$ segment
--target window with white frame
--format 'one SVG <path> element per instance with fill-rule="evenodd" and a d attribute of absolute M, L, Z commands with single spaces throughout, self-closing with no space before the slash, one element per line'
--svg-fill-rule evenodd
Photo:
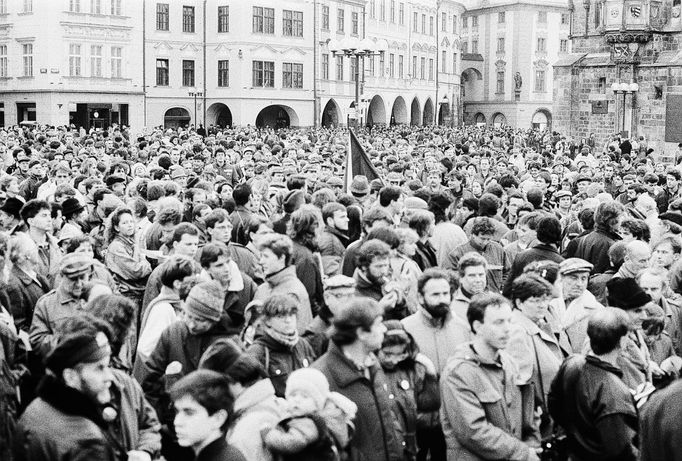
<path fill-rule="evenodd" d="M 8 64 L 7 45 L 0 45 L 0 78 L 4 78 L 8 77 Z"/>
<path fill-rule="evenodd" d="M 350 57 L 350 81 L 354 81 L 355 83 L 358 70 L 357 63 L 358 65 L 358 58 L 356 57 Z"/>
<path fill-rule="evenodd" d="M 413 14 L 413 26 L 412 28 L 413 32 L 417 32 L 418 30 L 418 14 L 419 13 L 415 12 Z"/>
<path fill-rule="evenodd" d="M 283 88 L 294 88 L 299 89 L 303 88 L 303 63 L 283 63 L 283 80 L 282 84 Z"/>
<path fill-rule="evenodd" d="M 195 6 L 188 6 L 184 5 L 183 8 L 183 32 L 190 33 L 195 33 Z"/>
<path fill-rule="evenodd" d="M 404 25 L 405 19 L 405 12 L 404 3 L 401 2 L 399 5 L 399 25 Z"/>
<path fill-rule="evenodd" d="M 120 0 L 111 0 L 111 15 L 116 16 L 121 16 L 122 12 L 122 6 L 121 8 L 122 1 Z"/>
<path fill-rule="evenodd" d="M 343 56 L 337 56 L 336 59 L 336 80 L 338 81 L 342 81 L 344 80 L 343 63 Z"/>
<path fill-rule="evenodd" d="M 411 74 L 412 79 L 416 79 L 417 77 L 417 66 L 418 60 L 417 56 L 413 56 L 412 59 L 412 76 Z"/>
<path fill-rule="evenodd" d="M 505 50 L 505 38 L 503 37 L 498 37 L 497 40 L 497 52 L 499 53 L 503 53 Z"/>
<path fill-rule="evenodd" d="M 566 39 L 561 39 L 560 42 L 560 52 L 564 53 L 568 52 L 568 40 Z"/>
<path fill-rule="evenodd" d="M 195 60 L 182 60 L 182 69 L 183 81 L 182 83 L 184 87 L 195 87 Z"/>
<path fill-rule="evenodd" d="M 535 72 L 535 91 L 538 92 L 545 92 L 546 90 L 546 73 L 544 69 L 537 69 Z"/>
<path fill-rule="evenodd" d="M 322 11 L 321 18 L 322 16 L 321 24 L 322 30 L 329 30 L 329 6 L 322 6 Z"/>
<path fill-rule="evenodd" d="M 343 8 L 339 8 L 338 10 L 337 8 L 337 32 L 342 33 L 345 31 L 345 11 Z"/>
<path fill-rule="evenodd" d="M 421 80 L 425 80 L 426 74 L 426 59 L 425 57 L 421 57 L 420 62 L 421 66 L 420 67 L 420 78 Z"/>
<path fill-rule="evenodd" d="M 283 10 L 283 36 L 303 37 L 303 12 L 287 10 Z"/>
<path fill-rule="evenodd" d="M 90 52 L 90 60 L 91 66 L 90 73 L 91 77 L 102 77 L 102 45 L 91 45 Z"/>
<path fill-rule="evenodd" d="M 81 44 L 69 44 L 69 75 L 75 77 L 82 76 L 81 65 L 82 61 L 81 52 Z"/>
<path fill-rule="evenodd" d="M 386 5 L 385 0 L 380 0 L 380 18 L 378 18 L 382 21 L 386 21 Z"/>
<path fill-rule="evenodd" d="M 541 37 L 537 39 L 537 46 L 536 51 L 539 52 L 545 52 L 546 50 L 546 39 Z"/>
<path fill-rule="evenodd" d="M 390 0 L 390 12 L 389 16 L 391 24 L 396 22 L 396 15 L 395 0 Z"/>
<path fill-rule="evenodd" d="M 81 11 L 81 4 L 80 0 L 69 0 L 69 11 L 71 12 L 80 13 Z M 5 3 L 4 0 L 3 3 Z"/>
<path fill-rule="evenodd" d="M 323 53 L 322 56 L 321 64 L 322 68 L 322 79 L 327 80 L 329 79 L 329 54 L 327 53 Z"/>
<path fill-rule="evenodd" d="M 156 59 L 156 86 L 169 86 L 169 59 Z"/>
<path fill-rule="evenodd" d="M 497 79 L 496 92 L 499 94 L 503 94 L 505 89 L 504 87 L 505 85 L 505 72 L 502 70 L 498 70 L 497 73 Z"/>
<path fill-rule="evenodd" d="M 442 73 L 446 73 L 447 71 L 447 51 L 443 50 L 441 53 L 441 71 Z"/>
<path fill-rule="evenodd" d="M 169 4 L 165 3 L 157 3 L 156 8 L 156 30 L 167 31 L 169 30 Z"/>
<path fill-rule="evenodd" d="M 351 34 L 354 35 L 358 35 L 359 33 L 359 16 L 358 12 L 352 12 L 351 15 Z"/>
<path fill-rule="evenodd" d="M 389 77 L 394 79 L 395 75 L 395 56 L 392 52 L 389 56 Z"/>
<path fill-rule="evenodd" d="M 402 79 L 404 76 L 404 57 L 403 55 L 399 55 L 398 58 L 398 78 Z"/>
<path fill-rule="evenodd" d="M 253 87 L 259 87 L 274 88 L 275 71 L 274 66 L 274 62 L 268 61 L 253 61 Z"/>
<path fill-rule="evenodd" d="M 90 10 L 91 14 L 102 14 L 102 0 L 91 0 L 90 5 L 91 6 Z"/>
<path fill-rule="evenodd" d="M 505 23 L 506 20 L 505 13 L 504 11 L 498 13 L 498 23 L 503 24 L 501 23 Z"/>
<path fill-rule="evenodd" d="M 274 9 L 254 6 L 253 9 L 253 24 L 252 33 L 274 34 Z"/>
<path fill-rule="evenodd" d="M 25 13 L 32 13 L 33 11 L 33 0 L 23 0 L 23 8 L 22 12 Z"/>
<path fill-rule="evenodd" d="M 442 12 L 441 15 L 441 31 L 446 32 L 447 30 L 447 14 L 446 12 Z"/>
<path fill-rule="evenodd" d="M 218 87 L 229 87 L 229 60 L 218 60 Z"/>
<path fill-rule="evenodd" d="M 229 6 L 218 6 L 218 33 L 225 33 L 229 32 Z"/>
<path fill-rule="evenodd" d="M 33 77 L 34 73 L 33 72 L 33 43 L 23 43 L 22 46 L 23 68 L 23 77 Z"/>
<path fill-rule="evenodd" d="M 122 78 L 122 48 L 118 46 L 115 46 L 110 48 L 110 54 L 111 78 Z"/>

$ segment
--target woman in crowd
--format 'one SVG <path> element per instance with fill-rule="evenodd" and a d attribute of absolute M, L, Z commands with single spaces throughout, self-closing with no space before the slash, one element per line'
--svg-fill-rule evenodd
<path fill-rule="evenodd" d="M 139 309 L 142 299 L 147 279 L 151 272 L 150 264 L 142 253 L 135 237 L 135 223 L 132 211 L 126 207 L 119 207 L 110 215 L 106 230 L 106 239 L 108 246 L 105 258 L 106 265 L 112 272 L 118 288 L 119 293 L 133 300 Z"/>
<path fill-rule="evenodd" d="M 544 435 L 550 435 L 552 428 L 548 416 L 546 403 L 551 383 L 559 369 L 563 360 L 567 354 L 563 351 L 545 318 L 547 314 L 550 301 L 553 295 L 553 287 L 546 279 L 534 274 L 524 274 L 515 279 L 512 285 L 512 297 L 514 308 L 509 342 L 506 350 L 516 361 L 519 367 L 519 378 L 524 382 L 533 384 L 536 394 L 536 400 L 542 409 L 542 420 L 541 429 Z"/>

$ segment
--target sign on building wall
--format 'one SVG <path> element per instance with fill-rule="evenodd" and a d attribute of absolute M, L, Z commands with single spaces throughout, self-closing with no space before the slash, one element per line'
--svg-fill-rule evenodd
<path fill-rule="evenodd" d="M 608 101 L 602 100 L 598 100 L 600 101 L 593 101 L 591 102 L 592 110 L 592 114 L 607 114 L 608 112 Z"/>
<path fill-rule="evenodd" d="M 666 104 L 665 139 L 666 142 L 673 142 L 677 143 L 682 142 L 682 94 L 668 94 Z"/>

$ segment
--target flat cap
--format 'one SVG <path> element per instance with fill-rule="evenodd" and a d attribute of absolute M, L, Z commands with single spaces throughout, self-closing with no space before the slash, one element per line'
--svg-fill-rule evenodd
<path fill-rule="evenodd" d="M 340 177 L 336 176 L 332 176 L 326 181 L 329 186 L 343 187 L 344 183 L 343 181 Z"/>
<path fill-rule="evenodd" d="M 171 177 L 172 179 L 176 179 L 184 177 L 186 178 L 187 174 L 184 168 L 180 166 L 176 166 L 175 168 L 171 168 Z"/>
<path fill-rule="evenodd" d="M 590 176 L 583 174 L 581 175 L 579 175 L 576 180 L 576 184 L 583 181 L 592 182 L 592 178 Z"/>
<path fill-rule="evenodd" d="M 572 197 L 573 194 L 569 191 L 565 190 L 560 190 L 554 195 L 556 199 L 559 199 L 565 197 Z"/>
<path fill-rule="evenodd" d="M 366 176 L 362 175 L 358 175 L 353 178 L 350 188 L 351 193 L 356 194 L 364 195 L 370 193 L 370 187 L 369 182 Z"/>
<path fill-rule="evenodd" d="M 84 274 L 91 270 L 94 263 L 94 259 L 86 254 L 77 252 L 75 253 L 69 253 L 63 256 L 60 262 L 60 272 L 65 276 L 69 278 L 75 277 Z"/>
<path fill-rule="evenodd" d="M 339 288 L 353 288 L 356 286 L 356 282 L 353 278 L 343 275 L 339 274 L 333 276 L 326 279 L 324 283 L 324 289 L 327 290 Z"/>
<path fill-rule="evenodd" d="M 580 258 L 569 258 L 560 263 L 559 272 L 562 275 L 566 275 L 575 273 L 586 272 L 590 272 L 594 266 L 590 263 Z"/>

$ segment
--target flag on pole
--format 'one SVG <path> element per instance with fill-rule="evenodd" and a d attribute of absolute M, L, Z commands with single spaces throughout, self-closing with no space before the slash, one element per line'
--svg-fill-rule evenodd
<path fill-rule="evenodd" d="M 375 179 L 381 179 L 378 172 L 372 163 L 364 149 L 351 129 L 349 129 L 349 140 L 345 165 L 344 178 L 344 188 L 346 193 L 350 193 L 350 187 L 354 177 L 360 175 L 366 176 L 369 182 Z"/>

